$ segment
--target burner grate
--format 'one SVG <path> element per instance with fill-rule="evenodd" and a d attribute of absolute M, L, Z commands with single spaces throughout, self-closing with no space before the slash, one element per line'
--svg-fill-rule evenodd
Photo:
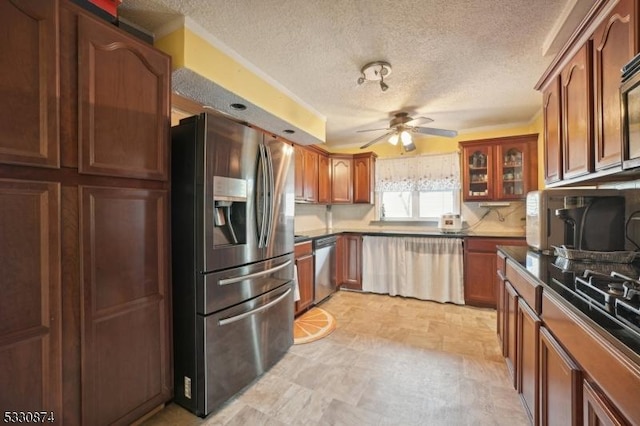
<path fill-rule="evenodd" d="M 582 277 L 575 277 L 575 288 L 578 293 L 591 303 L 604 310 L 634 331 L 636 333 L 640 334 L 640 281 L 613 271 L 610 276 L 604 274 L 587 270 Z"/>
<path fill-rule="evenodd" d="M 615 314 L 617 318 L 632 329 L 637 333 L 640 334 L 640 304 L 636 301 L 631 301 L 621 298 L 616 300 L 615 305 Z"/>

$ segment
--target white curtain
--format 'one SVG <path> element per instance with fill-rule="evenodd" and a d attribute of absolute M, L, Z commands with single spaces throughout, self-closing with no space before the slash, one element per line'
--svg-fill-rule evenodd
<path fill-rule="evenodd" d="M 457 152 L 442 154 L 432 154 L 415 157 L 380 159 L 376 162 L 376 176 L 375 191 L 379 192 L 394 191 L 432 191 L 460 189 L 460 160 Z"/>
<path fill-rule="evenodd" d="M 389 237 L 363 236 L 363 270 L 362 281 L 363 291 L 416 298 L 426 300 L 464 304 L 463 277 L 463 254 L 462 239 L 454 238 L 410 237 Z"/>

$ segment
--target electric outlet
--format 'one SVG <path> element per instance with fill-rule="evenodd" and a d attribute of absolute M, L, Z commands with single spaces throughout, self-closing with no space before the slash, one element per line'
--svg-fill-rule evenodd
<path fill-rule="evenodd" d="M 185 376 L 184 379 L 184 396 L 189 399 L 191 399 L 191 380 L 189 377 Z"/>

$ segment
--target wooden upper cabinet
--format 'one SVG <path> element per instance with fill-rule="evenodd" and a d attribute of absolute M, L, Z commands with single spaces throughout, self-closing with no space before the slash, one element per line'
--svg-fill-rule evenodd
<path fill-rule="evenodd" d="M 489 139 L 459 142 L 462 150 L 462 177 L 463 197 L 464 201 L 507 200 L 521 200 L 525 198 L 528 191 L 537 189 L 537 134 L 529 134 Z"/>
<path fill-rule="evenodd" d="M 294 144 L 295 166 L 295 185 L 294 183 L 295 200 L 297 201 L 314 203 L 318 201 L 318 169 L 319 165 L 318 161 L 319 157 L 318 153 L 309 149 Z"/>
<path fill-rule="evenodd" d="M 537 165 L 538 161 L 537 150 L 537 134 L 533 134 L 525 137 L 514 137 L 512 142 L 503 143 L 496 146 L 496 188 L 494 194 L 495 198 L 501 200 L 520 200 L 526 197 L 527 193 L 532 190 L 537 189 Z"/>
<path fill-rule="evenodd" d="M 353 182 L 353 203 L 363 203 L 374 204 L 375 162 L 377 155 L 371 152 L 369 153 L 357 154 L 353 156 L 353 167 L 354 171 Z"/>
<path fill-rule="evenodd" d="M 0 300 L 0 391 L 0 401 L 2 406 L 13 411 L 46 411 L 54 413 L 56 424 L 62 424 L 62 401 L 61 311 L 60 206 L 60 187 L 58 183 L 37 182 L 0 179 L 0 233 L 2 240 L 0 247 L 0 270 L 2 274 L 2 290 L 3 296 Z"/>
<path fill-rule="evenodd" d="M 563 177 L 562 156 L 562 126 L 560 90 L 560 78 L 556 76 L 543 91 L 543 103 L 544 137 L 545 144 L 544 155 L 544 173 L 545 183 L 549 184 L 555 182 L 561 181 Z"/>
<path fill-rule="evenodd" d="M 462 152 L 463 193 L 464 201 L 487 200 L 493 199 L 493 192 L 494 188 L 493 181 L 493 146 L 490 144 L 476 145 L 471 146 L 463 145 Z"/>
<path fill-rule="evenodd" d="M 304 157 L 304 200 L 310 202 L 318 202 L 318 165 L 319 157 L 318 153 L 310 150 L 305 150 Z"/>
<path fill-rule="evenodd" d="M 637 50 L 636 13 L 634 13 L 635 0 L 620 0 L 604 21 L 599 26 L 592 36 L 593 48 L 593 60 L 595 107 L 594 123 L 595 127 L 595 170 L 621 165 L 621 121 L 620 84 L 622 67 L 633 58 Z"/>
<path fill-rule="evenodd" d="M 332 192 L 331 201 L 333 203 L 352 203 L 353 198 L 352 165 L 352 156 L 331 156 L 331 163 Z"/>
<path fill-rule="evenodd" d="M 59 71 L 57 59 L 59 50 L 57 2 L 53 1 L 27 0 L 29 1 L 0 1 L 0 25 L 3 29 L 3 41 L 0 47 L 0 91 L 3 97 L 0 109 L 0 163 L 29 165 L 43 167 L 59 167 L 60 161 L 59 134 L 59 108 L 58 93 Z"/>
<path fill-rule="evenodd" d="M 327 155 L 319 154 L 318 161 L 318 195 L 317 199 L 318 203 L 323 204 L 329 204 L 331 201 L 331 178 L 330 171 L 331 167 L 330 163 L 330 159 Z"/>
<path fill-rule="evenodd" d="M 373 193 L 374 189 L 375 165 L 376 154 L 372 152 L 352 155 L 348 154 L 330 154 L 323 150 L 313 147 L 305 147 L 294 144 L 295 162 L 295 202 L 326 204 L 373 203 L 374 199 Z"/>
<path fill-rule="evenodd" d="M 80 14 L 77 19 L 78 79 L 78 122 L 79 136 L 78 167 L 79 173 L 159 180 L 168 180 L 168 151 L 170 116 L 170 57 L 92 17 Z"/>
<path fill-rule="evenodd" d="M 298 145 L 294 145 L 294 164 L 295 170 L 294 177 L 294 192 L 296 201 L 304 201 L 304 169 L 305 153 L 305 149 Z"/>
<path fill-rule="evenodd" d="M 591 43 L 589 40 L 576 54 L 561 72 L 561 94 L 563 125 L 563 177 L 566 179 L 584 175 L 593 171 L 593 144 L 592 117 L 593 107 L 592 98 L 591 51 Z"/>
<path fill-rule="evenodd" d="M 295 200 L 310 203 L 314 203 L 318 201 L 318 153 L 309 149 L 298 145 L 294 145 L 295 167 Z"/>

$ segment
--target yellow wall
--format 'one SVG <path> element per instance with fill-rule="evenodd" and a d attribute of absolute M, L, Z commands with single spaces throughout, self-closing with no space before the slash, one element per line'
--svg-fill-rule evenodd
<path fill-rule="evenodd" d="M 324 117 L 306 107 L 279 90 L 235 60 L 186 27 L 183 27 L 157 40 L 155 46 L 171 56 L 173 69 L 187 68 L 212 81 L 227 90 L 245 99 L 252 104 L 297 127 L 322 141 L 326 141 L 326 121 Z"/>
<path fill-rule="evenodd" d="M 172 65 L 174 69 L 186 67 L 250 102 L 316 137 L 321 140 L 326 140 L 326 124 L 325 119 L 275 88 L 232 58 L 186 27 L 183 27 L 155 41 L 157 47 L 172 56 Z M 543 127 L 542 114 L 538 115 L 532 122 L 526 125 L 464 133 L 455 138 L 448 138 L 433 136 L 424 136 L 416 141 L 417 150 L 406 154 L 400 145 L 394 146 L 388 143 L 381 142 L 367 149 L 377 153 L 380 158 L 434 153 L 453 152 L 458 150 L 458 142 L 463 141 L 535 133 L 539 134 L 538 150 L 539 154 L 539 188 L 544 188 L 543 169 L 543 148 L 542 137 Z M 321 147 L 335 153 L 354 153 L 361 152 L 357 147 L 340 149 L 326 146 Z"/>

